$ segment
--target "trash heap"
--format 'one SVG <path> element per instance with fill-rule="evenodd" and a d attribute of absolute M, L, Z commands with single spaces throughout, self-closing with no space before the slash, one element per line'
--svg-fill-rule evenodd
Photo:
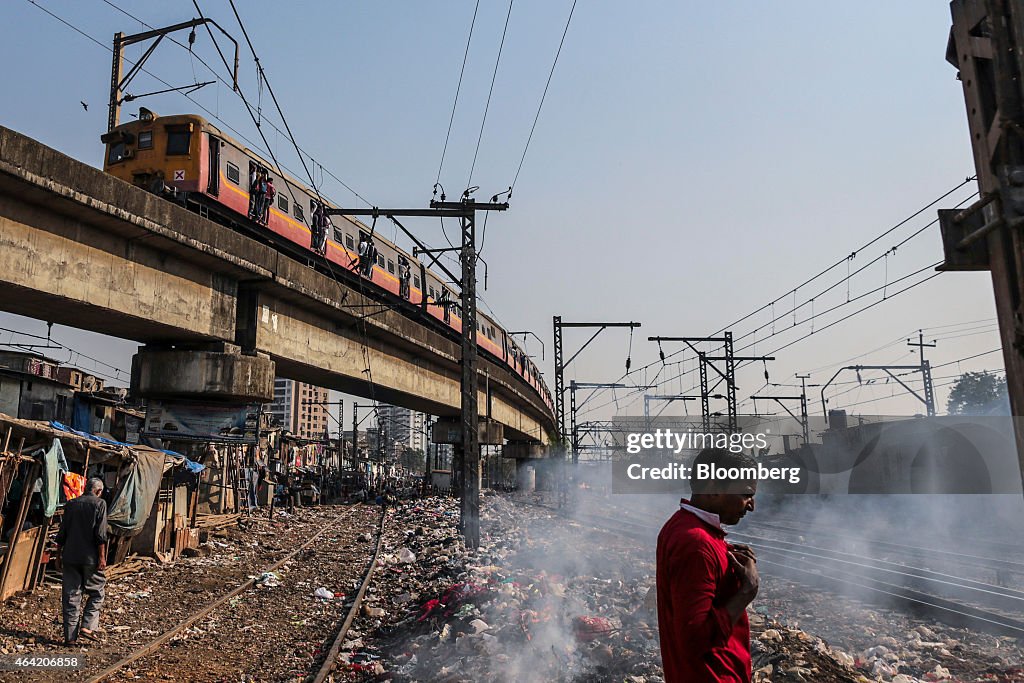
<path fill-rule="evenodd" d="M 453 499 L 435 498 L 404 505 L 389 513 L 381 561 L 359 617 L 343 648 L 340 670 L 351 680 L 372 680 L 388 676 L 397 681 L 619 680 L 637 683 L 662 680 L 655 620 L 645 598 L 653 581 L 653 557 L 640 557 L 630 542 L 574 524 L 549 510 L 516 504 L 505 498 L 489 495 L 482 504 L 482 543 L 476 552 L 466 552 L 457 531 L 458 505 Z"/>
<path fill-rule="evenodd" d="M 762 585 L 755 605 L 759 613 L 786 616 L 769 622 L 767 628 L 782 636 L 802 628 L 826 638 L 831 645 L 829 650 L 837 660 L 851 667 L 863 676 L 862 680 L 890 683 L 913 683 L 939 681 L 958 683 L 1024 683 L 1024 648 L 1018 639 L 981 633 L 909 615 L 902 610 L 886 608 L 850 597 L 808 590 L 801 585 L 762 571 Z M 781 641 L 776 641 L 770 632 L 769 637 L 759 636 L 762 646 L 771 651 L 786 649 Z"/>

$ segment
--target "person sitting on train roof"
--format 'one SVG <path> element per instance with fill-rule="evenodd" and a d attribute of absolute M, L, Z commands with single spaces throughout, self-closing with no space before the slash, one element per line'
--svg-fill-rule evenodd
<path fill-rule="evenodd" d="M 268 177 L 266 183 L 266 194 L 263 202 L 263 206 L 261 214 L 261 220 L 265 225 L 269 223 L 270 208 L 273 204 L 276 194 L 276 190 L 274 187 L 272 177 Z"/>

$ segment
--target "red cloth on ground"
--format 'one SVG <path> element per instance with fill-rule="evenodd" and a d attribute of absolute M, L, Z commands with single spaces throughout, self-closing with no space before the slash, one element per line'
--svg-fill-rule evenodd
<path fill-rule="evenodd" d="M 660 640 L 666 683 L 751 683 L 751 665 L 749 621 L 745 612 L 734 625 L 724 605 L 739 589 L 739 579 L 729 566 L 724 532 L 701 520 L 690 512 L 680 509 L 666 523 L 658 536 L 656 581 Z"/>
<path fill-rule="evenodd" d="M 65 500 L 71 500 L 83 495 L 86 482 L 85 476 L 75 473 L 65 472 L 63 476 L 62 485 Z"/>

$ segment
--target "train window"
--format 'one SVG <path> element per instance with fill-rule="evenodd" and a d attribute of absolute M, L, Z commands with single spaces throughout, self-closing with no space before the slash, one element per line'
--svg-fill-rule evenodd
<path fill-rule="evenodd" d="M 138 147 L 140 150 L 145 149 L 152 149 L 153 145 L 153 135 L 152 131 L 141 131 L 138 136 Z"/>
<path fill-rule="evenodd" d="M 413 278 L 413 286 L 417 288 L 420 288 L 420 280 L 418 275 L 414 275 Z"/>
<path fill-rule="evenodd" d="M 294 217 L 300 221 L 304 221 L 304 214 L 302 206 L 300 204 L 296 203 L 293 208 L 294 208 Z"/>
<path fill-rule="evenodd" d="M 188 155 L 190 151 L 191 131 L 188 126 L 169 126 L 167 129 L 167 155 Z"/>
<path fill-rule="evenodd" d="M 395 274 L 395 265 L 393 261 L 389 259 L 388 258 L 387 264 L 388 270 L 391 274 Z"/>
<path fill-rule="evenodd" d="M 428 286 L 428 293 L 430 298 L 432 299 L 436 299 L 435 292 L 433 286 Z"/>
<path fill-rule="evenodd" d="M 355 249 L 353 236 L 346 234 L 345 237 L 345 243 L 348 249 L 353 250 Z"/>
<path fill-rule="evenodd" d="M 286 214 L 289 209 L 289 201 L 287 197 L 283 194 L 278 196 L 278 209 Z"/>
<path fill-rule="evenodd" d="M 228 162 L 226 168 L 226 175 L 228 180 L 237 185 L 241 184 L 240 183 L 240 171 L 238 167 L 234 164 Z"/>
<path fill-rule="evenodd" d="M 377 264 L 380 268 L 384 268 L 385 266 L 385 261 L 384 257 L 379 254 L 377 256 Z"/>

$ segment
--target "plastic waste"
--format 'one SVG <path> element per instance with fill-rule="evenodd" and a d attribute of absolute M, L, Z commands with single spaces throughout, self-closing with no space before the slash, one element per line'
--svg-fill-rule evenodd
<path fill-rule="evenodd" d="M 280 576 L 275 572 L 264 572 L 259 575 L 255 582 L 257 586 L 271 588 L 280 586 Z"/>

